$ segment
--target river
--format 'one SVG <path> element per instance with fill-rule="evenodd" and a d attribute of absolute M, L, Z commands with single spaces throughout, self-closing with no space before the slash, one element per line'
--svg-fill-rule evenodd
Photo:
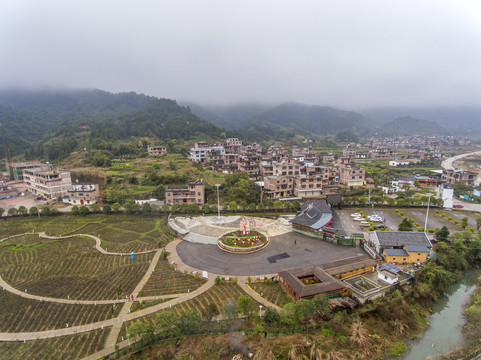
<path fill-rule="evenodd" d="M 403 358 L 405 360 L 422 360 L 429 356 L 434 357 L 455 347 L 462 345 L 463 341 L 462 334 L 462 328 L 466 322 L 463 313 L 464 305 L 475 287 L 477 277 L 481 275 L 481 269 L 477 269 L 468 271 L 464 274 L 462 280 L 450 286 L 446 294 L 439 298 L 435 303 L 433 307 L 433 313 L 428 318 L 430 326 L 419 338 L 407 344 L 409 349 Z"/>

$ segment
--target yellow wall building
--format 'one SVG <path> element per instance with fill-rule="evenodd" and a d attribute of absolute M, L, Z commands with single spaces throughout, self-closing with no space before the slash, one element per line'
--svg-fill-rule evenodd
<path fill-rule="evenodd" d="M 424 263 L 427 261 L 427 257 L 429 253 L 429 249 L 425 246 L 413 245 L 404 245 L 402 249 L 383 249 L 383 261 L 396 264 L 403 264 Z"/>

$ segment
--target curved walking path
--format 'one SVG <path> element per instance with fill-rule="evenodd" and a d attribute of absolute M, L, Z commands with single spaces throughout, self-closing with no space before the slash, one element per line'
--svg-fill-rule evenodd
<path fill-rule="evenodd" d="M 214 278 L 211 278 L 203 285 L 197 289 L 189 293 L 179 294 L 178 298 L 148 308 L 114 318 L 89 324 L 70 327 L 62 329 L 50 330 L 35 332 L 5 333 L 0 333 L 0 341 L 12 341 L 35 340 L 77 334 L 115 325 L 121 323 L 139 318 L 156 312 L 191 299 L 197 296 L 207 290 L 214 285 Z"/>
<path fill-rule="evenodd" d="M 22 297 L 34 300 L 68 304 L 79 304 L 88 305 L 121 303 L 122 307 L 118 316 L 114 318 L 93 323 L 52 330 L 33 332 L 7 333 L 0 333 L 0 341 L 29 341 L 78 334 L 94 330 L 111 327 L 104 349 L 85 358 L 91 360 L 106 356 L 116 351 L 116 347 L 122 348 L 130 345 L 130 341 L 126 340 L 119 343 L 117 341 L 123 323 L 146 316 L 189 300 L 201 294 L 211 288 L 215 283 L 216 274 L 209 274 L 207 282 L 196 290 L 188 293 L 143 297 L 137 297 L 153 273 L 162 253 L 161 249 L 143 251 L 138 254 L 156 252 L 148 269 L 133 291 L 134 299 L 139 300 L 156 299 L 161 298 L 170 300 L 130 314 L 130 299 L 104 300 L 93 301 L 89 300 L 76 300 L 47 297 L 30 294 L 14 288 L 7 283 L 0 276 L 0 284 L 5 290 Z M 101 247 L 101 239 L 97 236 L 86 234 L 79 234 L 63 236 L 50 236 L 43 232 L 36 233 L 34 232 L 15 235 L 0 239 L 0 242 L 19 236 L 36 234 L 41 238 L 56 240 L 83 236 L 91 238 L 96 242 L 95 248 L 104 255 L 129 256 L 131 253 L 122 253 L 108 252 Z M 170 253 L 168 257 L 169 262 L 175 263 L 180 271 L 187 271 L 191 273 L 201 273 L 201 270 L 193 268 L 183 263 L 176 251 L 176 247 L 183 240 L 177 239 L 166 245 L 166 250 Z M 271 307 L 280 310 L 278 306 L 265 299 L 247 285 L 247 277 L 240 277 L 237 282 L 247 294 L 266 307 Z"/>

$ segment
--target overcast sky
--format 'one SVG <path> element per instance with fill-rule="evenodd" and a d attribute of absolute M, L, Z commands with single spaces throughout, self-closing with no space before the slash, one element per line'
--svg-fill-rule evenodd
<path fill-rule="evenodd" d="M 1 0 L 0 8 L 0 86 L 97 88 L 115 92 L 134 91 L 156 96 L 211 104 L 253 101 L 266 102 L 297 101 L 302 103 L 356 108 L 375 105 L 481 105 L 481 1 L 454 0 L 346 1 L 340 0 L 254 1 L 208 0 L 110 0 Z"/>

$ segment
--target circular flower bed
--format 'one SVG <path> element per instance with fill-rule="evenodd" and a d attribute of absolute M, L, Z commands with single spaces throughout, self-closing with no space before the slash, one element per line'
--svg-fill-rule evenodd
<path fill-rule="evenodd" d="M 252 231 L 248 234 L 243 234 L 241 230 L 230 232 L 225 234 L 220 237 L 218 241 L 218 245 L 221 249 L 229 252 L 244 253 L 254 252 L 260 250 L 269 244 L 269 240 L 267 236 L 257 231 Z"/>

